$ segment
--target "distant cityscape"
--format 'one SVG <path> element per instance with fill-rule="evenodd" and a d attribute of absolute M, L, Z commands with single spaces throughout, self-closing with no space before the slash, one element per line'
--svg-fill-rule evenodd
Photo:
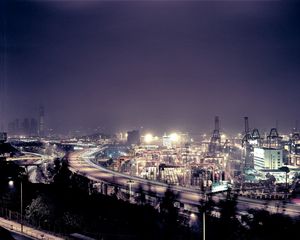
<path fill-rule="evenodd" d="M 265 1 L 145 0 L 141 1 L 123 0 L 0 0 L 0 240 L 225 240 L 291 240 L 300 235 L 300 126 L 298 126 L 300 93 L 299 69 L 300 63 L 300 1 Z"/>
<path fill-rule="evenodd" d="M 42 137 L 44 134 L 44 108 L 41 106 L 39 109 L 39 113 L 38 118 L 33 118 L 15 119 L 12 121 L 8 123 L 8 131 L 11 136 L 16 135 L 21 135 L 34 137 L 38 136 Z"/>
<path fill-rule="evenodd" d="M 8 138 L 14 141 L 45 141 L 60 144 L 66 144 L 75 149 L 80 149 L 84 146 L 93 147 L 102 146 L 94 162 L 101 165 L 105 163 L 108 168 L 118 172 L 175 185 L 191 186 L 205 190 L 224 183 L 224 187 L 230 185 L 256 184 L 262 181 L 266 181 L 271 176 L 276 178 L 276 184 L 287 184 L 292 185 L 296 175 L 299 174 L 300 162 L 300 134 L 296 128 L 288 135 L 280 135 L 276 128 L 271 128 L 270 132 L 262 137 L 258 129 L 249 127 L 248 117 L 244 118 L 244 130 L 233 137 L 221 131 L 219 117 L 215 117 L 214 126 L 211 135 L 205 134 L 193 134 L 176 132 L 155 136 L 148 132 L 143 132 L 136 130 L 113 134 L 97 133 L 90 135 L 65 137 L 58 139 L 49 135 L 45 136 L 44 108 L 40 107 L 38 120 L 34 119 L 15 120 L 9 124 Z M 286 180 L 284 166 L 289 168 L 288 178 Z M 261 189 L 265 193 L 272 190 Z M 279 187 L 280 192 L 285 190 Z M 291 192 L 286 192 L 287 197 Z"/>
<path fill-rule="evenodd" d="M 264 209 L 271 214 L 283 214 L 294 218 L 300 214 L 299 196 L 300 180 L 300 134 L 296 128 L 289 135 L 280 135 L 276 128 L 271 128 L 269 133 L 263 138 L 257 128 L 250 128 L 248 116 L 244 118 L 244 131 L 231 137 L 220 129 L 220 118 L 216 116 L 211 134 L 192 134 L 177 132 L 165 133 L 159 136 L 140 130 L 133 130 L 121 132 L 114 134 L 96 133 L 89 135 L 56 137 L 58 135 L 44 134 L 44 109 L 40 108 L 38 121 L 25 119 L 21 124 L 16 120 L 10 124 L 11 132 L 0 134 L 0 146 L 2 162 L 14 162 L 19 166 L 28 169 L 28 180 L 33 183 L 51 183 L 53 179 L 53 165 L 59 161 L 67 161 L 69 171 L 75 176 L 83 177 L 88 183 L 87 189 L 89 193 L 93 192 L 106 196 L 114 196 L 118 199 L 133 204 L 139 205 L 142 191 L 149 204 L 154 207 L 162 203 L 161 199 L 169 188 L 178 195 L 173 203 L 179 214 L 187 221 L 199 214 L 199 204 L 208 197 L 215 202 L 222 202 L 225 194 L 232 194 L 237 197 L 235 217 L 240 217 L 250 209 Z M 221 216 L 222 212 L 216 208 L 213 212 L 213 216 Z"/>

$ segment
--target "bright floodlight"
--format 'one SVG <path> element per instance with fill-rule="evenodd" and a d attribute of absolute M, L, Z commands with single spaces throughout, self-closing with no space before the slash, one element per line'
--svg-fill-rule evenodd
<path fill-rule="evenodd" d="M 13 187 L 14 185 L 14 181 L 12 180 L 11 179 L 8 183 L 9 187 Z"/>
<path fill-rule="evenodd" d="M 195 221 L 197 219 L 197 215 L 195 213 L 191 213 L 190 216 L 191 220 Z"/>
<path fill-rule="evenodd" d="M 171 135 L 169 136 L 171 141 L 176 142 L 178 142 L 180 138 L 180 136 L 176 133 L 171 133 L 173 134 L 169 134 Z"/>
<path fill-rule="evenodd" d="M 149 133 L 150 134 L 146 134 L 144 137 L 144 141 L 147 143 L 149 143 L 153 141 L 153 135 Z"/>

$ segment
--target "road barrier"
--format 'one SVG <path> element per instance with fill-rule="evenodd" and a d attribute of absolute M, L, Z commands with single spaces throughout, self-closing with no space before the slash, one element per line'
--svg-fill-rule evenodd
<path fill-rule="evenodd" d="M 0 208 L 0 216 L 1 214 L 0 221 L 0 226 L 1 226 L 11 231 L 17 232 L 17 233 L 37 239 L 50 240 L 61 240 L 65 239 L 58 236 L 53 235 L 53 233 L 49 233 L 42 230 L 39 230 L 34 227 L 30 226 L 27 222 L 23 221 L 23 232 L 21 228 L 20 218 L 20 214 L 18 213 L 5 208 Z"/>

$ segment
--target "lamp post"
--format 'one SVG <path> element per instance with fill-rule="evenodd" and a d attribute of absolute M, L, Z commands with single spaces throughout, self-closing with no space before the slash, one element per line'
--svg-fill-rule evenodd
<path fill-rule="evenodd" d="M 21 231 L 23 234 L 23 178 L 22 180 L 23 175 L 21 175 L 19 176 L 20 180 L 20 209 L 21 215 L 20 217 Z M 14 182 L 13 180 L 9 180 L 8 184 L 10 188 L 13 188 L 14 186 Z"/>
<path fill-rule="evenodd" d="M 207 239 L 206 238 L 206 213 L 205 215 L 207 204 L 207 196 L 205 192 L 204 195 L 204 200 L 205 198 L 204 202 L 203 213 L 202 212 L 203 222 L 203 240 Z"/>
<path fill-rule="evenodd" d="M 21 220 L 21 231 L 23 234 L 23 181 L 26 175 L 24 173 L 20 173 L 19 177 L 20 181 L 20 202 L 21 200 L 20 204 Z"/>
<path fill-rule="evenodd" d="M 202 219 L 203 235 L 203 240 L 207 239 L 206 238 L 206 213 L 208 206 L 208 201 L 206 191 L 203 192 L 204 196 L 200 201 L 200 206 L 199 211 L 201 212 L 202 210 Z M 199 220 L 200 218 L 201 214 L 200 216 L 199 214 Z"/>
<path fill-rule="evenodd" d="M 206 235 L 205 228 L 206 228 L 205 223 L 206 220 L 205 211 L 203 211 L 203 240 L 205 240 Z"/>
<path fill-rule="evenodd" d="M 23 184 L 22 180 L 23 181 L 21 177 L 21 181 L 20 185 L 21 187 L 20 191 L 21 195 L 20 193 L 21 197 L 20 195 L 21 201 L 20 205 L 21 209 L 21 231 L 23 234 Z"/>
<path fill-rule="evenodd" d="M 131 191 L 131 185 L 135 182 L 131 180 L 128 180 L 127 182 L 129 186 L 129 201 L 131 204 L 131 194 L 132 196 Z"/>

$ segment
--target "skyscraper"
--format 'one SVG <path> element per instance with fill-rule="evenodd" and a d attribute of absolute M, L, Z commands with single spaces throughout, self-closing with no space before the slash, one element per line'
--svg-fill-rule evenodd
<path fill-rule="evenodd" d="M 36 119 L 34 118 L 32 118 L 30 122 L 30 136 L 37 136 L 38 130 L 38 123 Z"/>
<path fill-rule="evenodd" d="M 44 108 L 45 107 L 41 106 L 39 108 L 39 121 L 38 132 L 38 136 L 40 137 L 44 136 Z"/>
<path fill-rule="evenodd" d="M 27 137 L 30 133 L 30 120 L 27 118 L 26 117 L 22 123 L 22 134 L 26 135 Z"/>

